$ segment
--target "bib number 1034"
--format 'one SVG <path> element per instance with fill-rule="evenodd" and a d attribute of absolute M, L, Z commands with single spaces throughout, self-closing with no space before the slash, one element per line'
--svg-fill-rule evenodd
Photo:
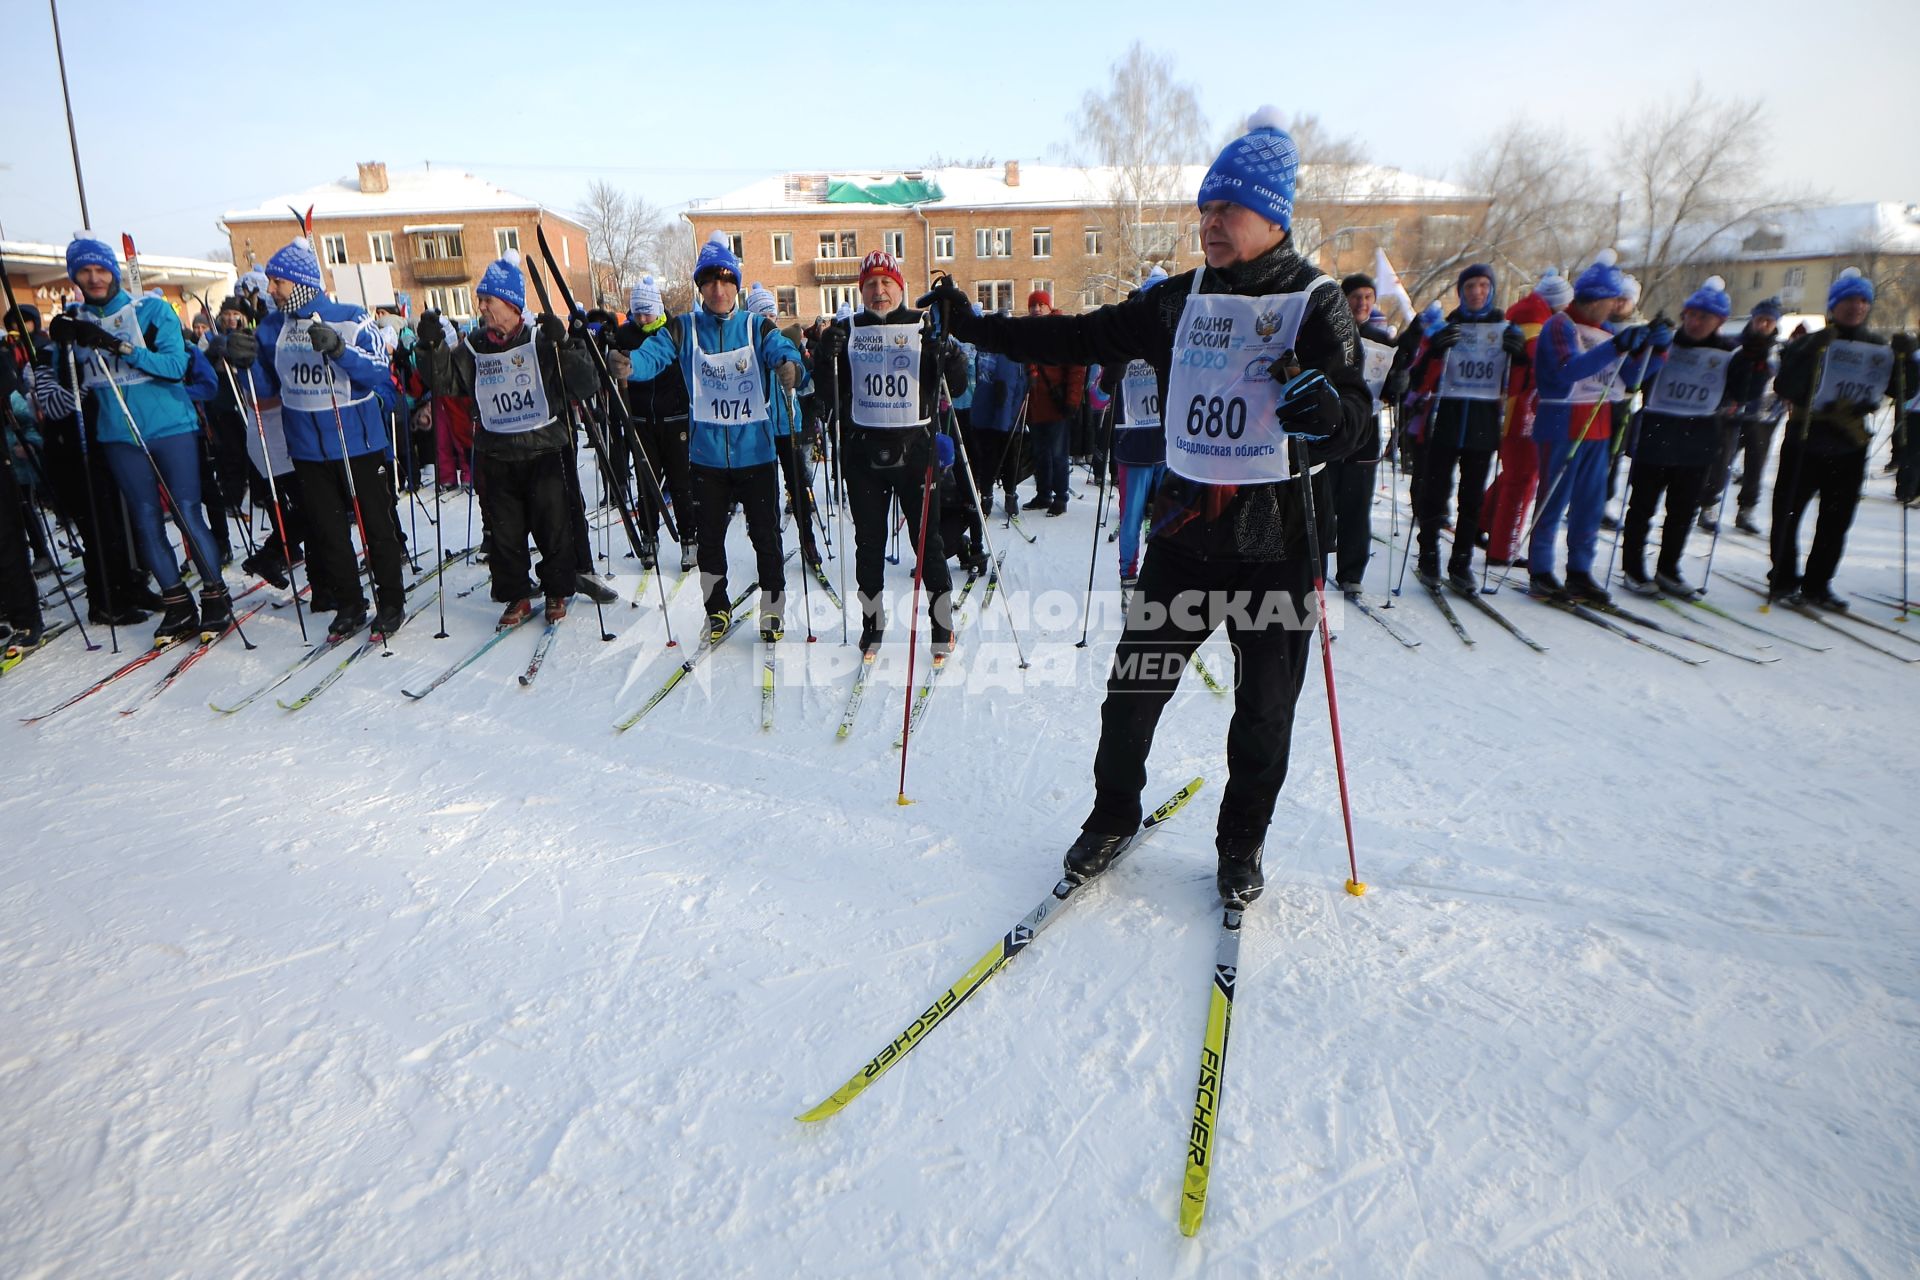
<path fill-rule="evenodd" d="M 1238 440 L 1246 432 L 1247 404 L 1239 397 L 1228 399 L 1218 396 L 1195 395 L 1191 400 L 1185 419 L 1186 430 L 1190 436 L 1216 438 L 1224 435 L 1229 439 Z"/>
<path fill-rule="evenodd" d="M 522 390 L 497 393 L 491 396 L 496 413 L 508 413 L 532 410 L 535 406 L 531 391 Z"/>

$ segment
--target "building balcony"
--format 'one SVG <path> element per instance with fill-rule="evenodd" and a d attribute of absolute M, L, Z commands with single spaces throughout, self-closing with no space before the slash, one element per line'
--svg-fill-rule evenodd
<path fill-rule="evenodd" d="M 836 283 L 857 281 L 860 274 L 862 258 L 818 258 L 813 261 L 813 273 L 815 281 L 823 283 Z"/>
<path fill-rule="evenodd" d="M 424 284 L 457 283 L 466 281 L 470 276 L 464 255 L 450 257 L 416 257 L 410 263 L 408 268 L 415 280 Z"/>

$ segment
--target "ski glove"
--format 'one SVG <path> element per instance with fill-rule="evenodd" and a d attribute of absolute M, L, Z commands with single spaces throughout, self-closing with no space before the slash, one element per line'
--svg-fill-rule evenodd
<path fill-rule="evenodd" d="M 790 360 L 782 362 L 775 366 L 775 374 L 781 386 L 789 391 L 797 386 L 801 370 L 798 364 Z"/>
<path fill-rule="evenodd" d="M 1331 417 L 1337 417 L 1339 409 L 1337 396 L 1331 384 L 1319 370 L 1305 370 L 1284 383 L 1275 416 L 1285 431 L 1305 441 L 1326 440 L 1327 434 L 1311 434 L 1298 428 L 1319 428 Z"/>
<path fill-rule="evenodd" d="M 1916 338 L 1914 334 L 1903 332 L 1896 332 L 1890 336 L 1889 343 L 1896 356 L 1911 356 L 1916 349 Z"/>
<path fill-rule="evenodd" d="M 433 349 L 442 346 L 446 339 L 446 332 L 438 312 L 429 311 L 422 316 L 415 330 L 417 345 L 425 349 Z"/>
<path fill-rule="evenodd" d="M 250 331 L 245 329 L 236 329 L 225 337 L 225 358 L 228 365 L 236 369 L 249 369 L 255 362 L 258 355 L 258 344 L 256 336 Z"/>
<path fill-rule="evenodd" d="M 1663 353 L 1671 349 L 1676 332 L 1668 322 L 1656 320 L 1649 328 L 1651 346 L 1657 352 Z"/>
<path fill-rule="evenodd" d="M 54 317 L 49 326 L 49 334 L 54 341 L 66 345 L 113 352 L 124 355 L 131 351 L 131 346 L 113 335 L 97 323 L 75 317 L 62 315 Z"/>
<path fill-rule="evenodd" d="M 606 353 L 609 374 L 614 381 L 623 383 L 631 380 L 633 369 L 631 357 L 617 345 Z"/>
<path fill-rule="evenodd" d="M 1457 344 L 1461 335 L 1459 326 L 1455 323 L 1448 323 L 1438 330 L 1429 340 L 1431 348 L 1437 352 L 1445 352 Z"/>
<path fill-rule="evenodd" d="M 1526 340 L 1524 332 L 1516 325 L 1507 324 L 1502 336 L 1502 349 L 1509 358 L 1514 361 L 1524 362 L 1526 355 Z"/>
<path fill-rule="evenodd" d="M 323 320 L 316 318 L 309 324 L 307 332 L 314 351 L 324 358 L 335 358 L 345 349 L 345 342 L 339 333 Z"/>
<path fill-rule="evenodd" d="M 1634 325 L 1623 329 L 1614 335 L 1612 342 L 1615 351 L 1621 354 L 1629 354 L 1644 350 L 1648 343 L 1650 336 L 1647 325 Z"/>
<path fill-rule="evenodd" d="M 941 312 L 941 329 L 947 333 L 953 333 L 956 320 L 963 324 L 972 319 L 972 299 L 947 276 L 942 276 L 928 293 L 916 300 L 915 307 L 921 310 L 933 305 Z"/>
<path fill-rule="evenodd" d="M 536 319 L 536 325 L 539 335 L 550 344 L 557 347 L 567 340 L 567 329 L 558 318 L 548 313 L 543 313 Z"/>

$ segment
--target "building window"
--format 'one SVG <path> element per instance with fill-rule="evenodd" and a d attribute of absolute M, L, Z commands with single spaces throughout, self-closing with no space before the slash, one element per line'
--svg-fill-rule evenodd
<path fill-rule="evenodd" d="M 729 249 L 736 259 L 744 260 L 745 253 L 743 233 L 728 233 L 727 240 Z"/>
<path fill-rule="evenodd" d="M 1013 254 L 1013 232 L 1011 228 L 996 228 L 993 232 L 994 257 L 1011 258 Z"/>
<path fill-rule="evenodd" d="M 321 237 L 321 241 L 325 263 L 330 266 L 347 264 L 346 238 L 344 234 L 330 234 Z"/>
<path fill-rule="evenodd" d="M 1036 227 L 1031 229 L 1031 256 L 1036 259 L 1045 259 L 1051 257 L 1052 247 L 1052 235 L 1051 228 Z"/>
<path fill-rule="evenodd" d="M 845 259 L 858 257 L 857 236 L 854 231 L 824 231 L 819 233 L 819 245 L 817 257 L 821 259 Z"/>
<path fill-rule="evenodd" d="M 397 260 L 394 249 L 392 232 L 378 232 L 368 234 L 369 260 L 374 263 L 394 264 Z"/>
<path fill-rule="evenodd" d="M 517 228 L 506 227 L 495 229 L 494 234 L 496 242 L 496 256 L 503 258 L 509 250 L 519 253 L 520 249 L 519 233 Z"/>
<path fill-rule="evenodd" d="M 797 316 L 797 287 L 783 286 L 775 288 L 776 305 L 778 314 L 786 316 Z"/>
<path fill-rule="evenodd" d="M 984 311 L 989 313 L 1003 309 L 1010 309 L 1013 304 L 1013 281 L 1009 280 L 976 282 L 975 288 L 976 298 Z"/>
<path fill-rule="evenodd" d="M 1805 267 L 1794 267 L 1786 270 L 1784 278 L 1784 285 L 1788 287 L 1800 287 L 1805 285 Z"/>
<path fill-rule="evenodd" d="M 854 285 L 827 285 L 820 289 L 821 313 L 830 316 L 835 315 L 841 306 L 858 307 L 858 288 Z"/>
<path fill-rule="evenodd" d="M 974 233 L 976 258 L 1010 258 L 1012 254 L 1012 228 L 977 228 Z"/>
<path fill-rule="evenodd" d="M 1751 288 L 1758 290 L 1763 286 L 1764 276 L 1764 269 L 1756 269 L 1752 274 Z"/>
<path fill-rule="evenodd" d="M 415 258 L 432 260 L 458 258 L 465 255 L 461 231 L 442 231 L 420 234 L 415 237 Z"/>
<path fill-rule="evenodd" d="M 563 254 L 562 252 L 563 266 L 570 269 L 571 265 L 570 242 L 570 238 L 563 233 L 561 237 Z"/>
<path fill-rule="evenodd" d="M 1178 248 L 1181 228 L 1179 223 L 1169 222 L 1131 223 L 1128 233 L 1135 259 L 1152 261 L 1173 258 Z"/>
<path fill-rule="evenodd" d="M 1188 225 L 1188 251 L 1195 255 L 1203 254 L 1203 246 L 1200 226 L 1197 222 Z"/>
<path fill-rule="evenodd" d="M 1088 310 L 1096 308 L 1102 304 L 1103 288 L 1098 285 L 1091 284 L 1083 287 L 1080 294 L 1080 305 L 1083 310 Z"/>
<path fill-rule="evenodd" d="M 897 230 L 889 230 L 882 233 L 883 249 L 898 261 L 904 261 L 906 257 L 906 232 Z"/>
<path fill-rule="evenodd" d="M 459 319 L 472 318 L 474 314 L 470 292 L 465 285 L 430 288 L 426 290 L 427 309 L 439 311 L 443 315 Z"/>
<path fill-rule="evenodd" d="M 1044 291 L 1051 297 L 1053 293 L 1054 283 L 1051 278 L 1034 278 L 1031 282 L 1031 291 Z"/>
<path fill-rule="evenodd" d="M 1086 227 L 1083 234 L 1083 246 L 1086 256 L 1100 256 L 1104 253 L 1102 229 L 1097 227 Z"/>
<path fill-rule="evenodd" d="M 933 233 L 933 255 L 936 261 L 951 261 L 955 258 L 956 244 L 956 232 L 952 229 L 935 229 Z"/>
<path fill-rule="evenodd" d="M 789 264 L 793 262 L 793 237 L 791 232 L 771 233 L 771 261 L 776 264 Z"/>

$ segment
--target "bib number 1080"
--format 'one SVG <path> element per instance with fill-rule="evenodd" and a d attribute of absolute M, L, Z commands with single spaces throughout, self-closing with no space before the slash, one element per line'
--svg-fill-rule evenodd
<path fill-rule="evenodd" d="M 870 398 L 880 398 L 896 400 L 905 398 L 910 390 L 910 380 L 904 372 L 895 374 L 866 374 L 862 380 L 864 393 Z"/>
<path fill-rule="evenodd" d="M 1186 429 L 1190 436 L 1206 435 L 1211 438 L 1218 438 L 1223 434 L 1230 439 L 1240 439 L 1246 428 L 1247 408 L 1244 400 L 1237 397 L 1227 399 L 1217 396 L 1195 395 L 1190 403 L 1186 418 Z"/>

